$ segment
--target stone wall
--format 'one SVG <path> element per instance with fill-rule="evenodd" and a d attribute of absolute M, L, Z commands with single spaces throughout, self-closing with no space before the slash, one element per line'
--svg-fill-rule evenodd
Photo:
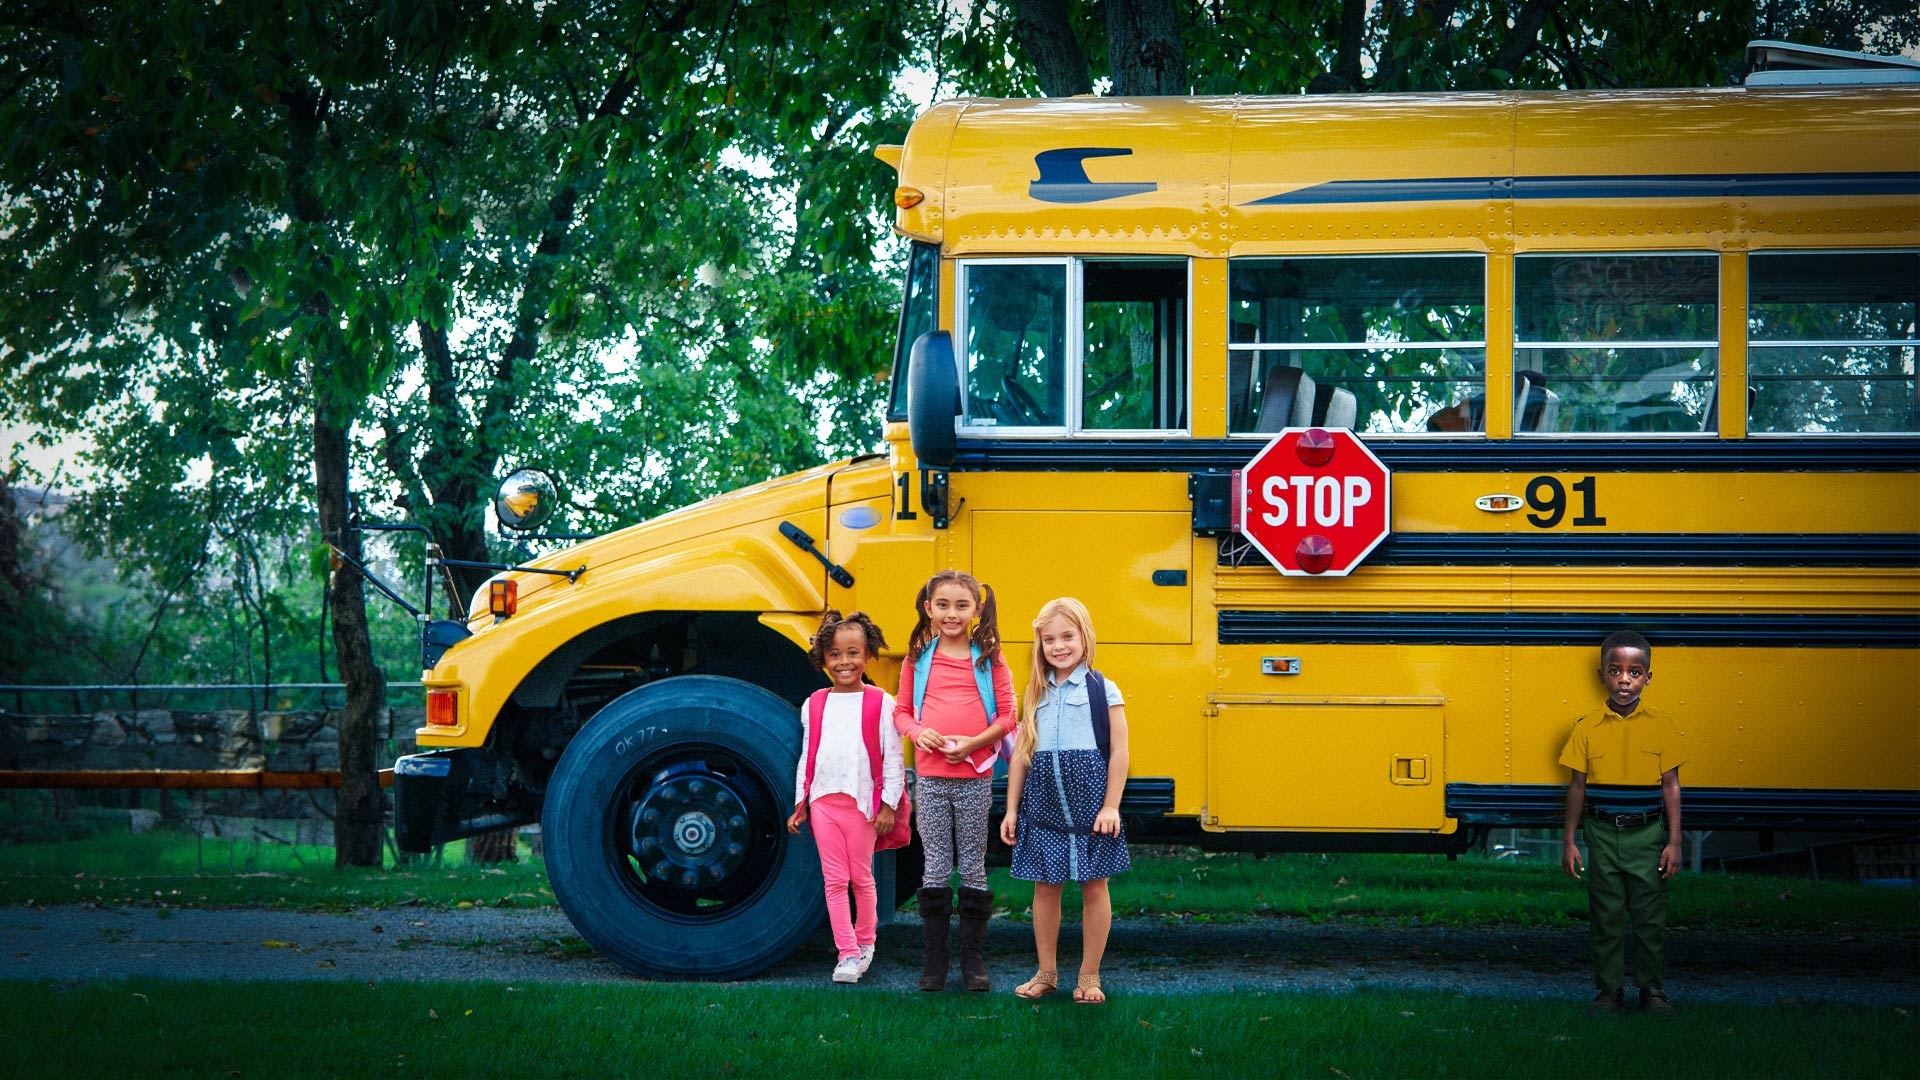
<path fill-rule="evenodd" d="M 172 710 L 102 711 L 89 714 L 0 715 L 0 771 L 264 770 L 278 773 L 338 770 L 337 710 L 258 711 L 241 709 L 204 711 Z M 211 837 L 281 839 L 296 843 L 331 844 L 332 790 L 211 789 L 166 791 L 159 800 L 161 810 L 130 810 L 129 826 L 142 832 L 166 819 Z M 382 717 L 377 762 L 382 769 L 414 749 L 412 731 L 425 721 L 422 708 L 388 709 Z"/>

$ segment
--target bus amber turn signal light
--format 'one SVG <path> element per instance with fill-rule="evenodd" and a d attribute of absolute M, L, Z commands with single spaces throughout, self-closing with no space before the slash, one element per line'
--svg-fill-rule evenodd
<path fill-rule="evenodd" d="M 1318 534 L 1312 534 L 1301 539 L 1296 546 L 1295 556 L 1300 569 L 1310 574 L 1324 573 L 1331 565 L 1334 554 L 1334 547 L 1326 537 Z"/>
<path fill-rule="evenodd" d="M 426 694 L 426 722 L 429 726 L 444 727 L 458 727 L 457 702 L 457 692 L 450 689 L 429 689 Z"/>
<path fill-rule="evenodd" d="M 514 615 L 517 610 L 517 580 L 495 580 L 489 583 L 489 610 L 495 617 L 503 618 Z"/>
<path fill-rule="evenodd" d="M 924 198 L 924 193 L 916 188 L 905 186 L 898 186 L 894 193 L 894 200 L 898 209 L 910 209 L 920 204 Z"/>

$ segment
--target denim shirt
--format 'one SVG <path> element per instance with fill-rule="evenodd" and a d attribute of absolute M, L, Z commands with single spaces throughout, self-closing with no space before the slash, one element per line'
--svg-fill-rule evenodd
<path fill-rule="evenodd" d="M 1088 667 L 1083 660 L 1063 682 L 1058 681 L 1057 672 L 1049 671 L 1046 686 L 1035 713 L 1036 751 L 1097 750 L 1090 708 L 1087 683 Z M 1124 704 L 1120 690 L 1110 678 L 1105 683 L 1107 702 L 1110 708 Z"/>

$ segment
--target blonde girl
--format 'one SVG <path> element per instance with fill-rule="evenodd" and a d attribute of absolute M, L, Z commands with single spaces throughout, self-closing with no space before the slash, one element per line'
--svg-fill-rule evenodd
<path fill-rule="evenodd" d="M 893 716 L 899 734 L 915 745 L 917 825 L 924 852 L 924 873 L 918 899 L 923 925 L 925 956 L 920 988 L 930 992 L 944 990 L 948 978 L 951 920 L 955 904 L 948 877 L 958 869 L 959 943 L 964 984 L 971 992 L 991 989 L 982 953 L 993 897 L 987 886 L 984 856 L 990 822 L 992 769 L 998 757 L 996 746 L 1014 728 L 1012 676 L 1001 655 L 995 603 L 991 592 L 966 572 L 950 569 L 934 574 L 915 597 L 919 618 L 910 639 Z"/>
<path fill-rule="evenodd" d="M 1014 990 L 1021 998 L 1038 999 L 1057 990 L 1057 947 L 1064 882 L 1079 882 L 1083 900 L 1083 957 L 1073 1001 L 1089 1005 L 1106 1001 L 1098 974 L 1112 919 L 1107 878 L 1130 867 L 1119 810 L 1128 768 L 1127 725 L 1119 686 L 1093 669 L 1095 640 L 1089 614 L 1081 601 L 1065 596 L 1046 603 L 1033 622 L 1035 641 L 1030 677 L 1021 700 L 1020 719 L 1008 777 L 1007 811 L 1000 827 L 1001 839 L 1013 847 L 1012 876 L 1034 882 L 1033 922 L 1039 968 L 1034 977 Z"/>

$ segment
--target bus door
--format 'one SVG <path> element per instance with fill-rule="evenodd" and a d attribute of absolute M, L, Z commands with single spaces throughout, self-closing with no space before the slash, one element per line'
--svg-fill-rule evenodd
<path fill-rule="evenodd" d="M 1188 423 L 1188 267 L 1185 259 L 965 259 L 956 264 L 956 348 L 963 378 L 962 441 L 983 448 L 981 466 L 952 473 L 956 548 L 969 544 L 972 571 L 997 591 L 1004 634 L 1012 641 L 1026 637 L 1025 623 L 1048 599 L 1069 594 L 1089 603 L 1099 643 L 1186 644 L 1192 641 L 1192 522 L 1184 472 L 1089 471 L 1071 451 L 1049 463 L 1049 447 L 1068 452 L 1095 439 L 1153 440 L 1185 434 Z"/>

